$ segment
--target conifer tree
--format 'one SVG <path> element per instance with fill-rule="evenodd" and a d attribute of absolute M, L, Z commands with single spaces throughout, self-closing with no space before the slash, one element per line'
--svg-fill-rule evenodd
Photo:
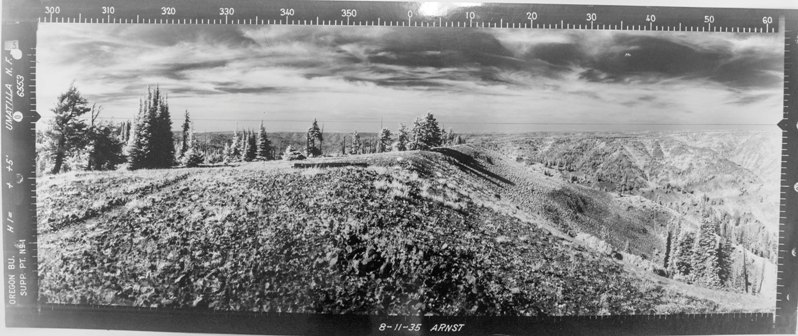
<path fill-rule="evenodd" d="M 427 150 L 431 148 L 441 146 L 442 144 L 442 132 L 436 119 L 431 113 L 427 113 L 424 118 L 416 118 L 411 132 L 412 134 L 411 149 L 420 150 Z"/>
<path fill-rule="evenodd" d="M 419 117 L 416 117 L 413 123 L 413 126 L 411 130 L 411 136 L 409 150 L 418 150 L 427 149 L 423 141 L 424 137 L 424 133 L 425 125 L 424 120 Z"/>
<path fill-rule="evenodd" d="M 392 135 L 389 129 L 385 128 L 382 128 L 379 134 L 377 145 L 377 152 L 383 152 L 390 151 L 392 139 L 391 140 Z"/>
<path fill-rule="evenodd" d="M 161 93 L 160 89 L 157 85 L 153 95 L 153 99 L 150 107 L 153 111 L 154 119 L 152 134 L 153 140 L 151 149 L 152 153 L 152 161 L 151 163 L 153 168 L 166 168 L 171 167 L 174 163 L 175 151 L 173 133 L 171 129 L 171 118 L 166 95 Z"/>
<path fill-rule="evenodd" d="M 117 165 L 124 162 L 123 150 L 124 144 L 116 134 L 120 131 L 110 125 L 97 123 L 96 119 L 102 109 L 95 106 L 92 107 L 91 125 L 88 130 L 88 159 L 87 170 L 106 170 L 115 169 Z"/>
<path fill-rule="evenodd" d="M 256 157 L 259 160 L 272 160 L 271 149 L 271 143 L 267 136 L 267 134 L 263 125 L 263 122 L 261 122 L 258 134 L 257 154 Z"/>
<path fill-rule="evenodd" d="M 245 161 L 252 161 L 256 159 L 257 158 L 258 148 L 258 144 L 256 135 L 252 132 L 250 132 L 248 137 L 247 140 L 248 142 L 247 147 L 247 151 L 244 153 L 245 157 Z"/>
<path fill-rule="evenodd" d="M 128 140 L 129 141 L 131 130 L 132 132 L 132 121 L 128 120 L 127 122 L 126 120 L 125 137 L 124 141 L 126 144 Z"/>
<path fill-rule="evenodd" d="M 151 124 L 153 121 L 150 117 L 149 110 L 146 104 L 140 100 L 139 111 L 135 119 L 128 144 L 128 168 L 132 170 L 149 167 L 150 149 L 151 137 Z"/>
<path fill-rule="evenodd" d="M 160 89 L 156 86 L 155 90 L 148 87 L 148 94 L 145 101 L 141 102 L 134 126 L 135 130 L 131 135 L 128 145 L 128 160 L 130 169 L 149 168 L 167 168 L 173 164 L 175 151 L 168 104 L 166 97 L 161 95 Z"/>
<path fill-rule="evenodd" d="M 742 269 L 740 270 L 739 281 L 742 283 L 740 287 L 744 288 L 745 293 L 750 293 L 750 283 L 748 271 L 747 254 L 748 253 L 743 247 L 742 252 Z M 742 234 L 744 235 L 744 231 Z"/>
<path fill-rule="evenodd" d="M 205 160 L 203 153 L 199 150 L 197 141 L 194 135 L 193 122 L 189 122 L 185 132 L 186 136 L 185 138 L 186 150 L 181 158 L 181 162 L 184 166 L 189 167 L 196 167 Z"/>
<path fill-rule="evenodd" d="M 664 268 L 668 269 L 670 264 L 671 255 L 673 246 L 673 236 L 672 231 L 668 231 L 666 238 L 665 247 L 665 253 L 663 263 L 664 264 Z"/>
<path fill-rule="evenodd" d="M 87 100 L 80 93 L 73 83 L 66 92 L 58 96 L 56 105 L 51 111 L 56 115 L 50 123 L 50 127 L 45 134 L 48 138 L 48 151 L 53 158 L 54 164 L 51 173 L 56 174 L 60 172 L 65 158 L 74 152 L 82 150 L 86 145 L 88 127 L 84 120 L 80 119 L 81 116 L 91 111 Z"/>
<path fill-rule="evenodd" d="M 437 121 L 433 115 L 433 114 L 428 112 L 425 117 L 424 122 L 424 136 L 423 141 L 429 148 L 434 147 L 440 146 L 442 143 L 442 137 L 441 139 L 442 132 Z"/>
<path fill-rule="evenodd" d="M 397 147 L 398 151 L 404 151 L 408 150 L 410 140 L 407 128 L 405 124 L 401 123 L 398 130 Z"/>
<path fill-rule="evenodd" d="M 130 121 L 124 121 L 122 122 L 121 122 L 118 128 L 118 139 L 124 144 L 126 144 L 129 138 L 130 128 Z"/>
<path fill-rule="evenodd" d="M 182 158 L 186 152 L 189 148 L 190 144 L 188 140 L 187 140 L 189 136 L 188 133 L 191 127 L 191 124 L 189 112 L 186 109 L 184 117 L 184 121 L 182 125 L 181 146 L 180 146 L 178 158 Z"/>
<path fill-rule="evenodd" d="M 717 267 L 717 272 L 719 283 L 721 287 L 729 287 L 732 281 L 733 281 L 732 276 L 734 246 L 726 240 L 719 236 L 719 241 L 716 253 L 718 258 Z"/>
<path fill-rule="evenodd" d="M 322 150 L 321 146 L 323 139 L 323 135 L 319 127 L 316 119 L 313 120 L 312 126 L 308 130 L 307 135 L 306 152 L 309 157 L 313 157 L 322 155 Z"/>
<path fill-rule="evenodd" d="M 238 160 L 243 162 L 245 154 L 247 151 L 248 142 L 248 138 L 249 134 L 247 129 L 242 132 L 241 138 L 239 139 Z"/>
<path fill-rule="evenodd" d="M 237 129 L 234 133 L 231 144 L 230 145 L 229 152 L 230 152 L 229 156 L 230 162 L 235 162 L 240 160 L 241 155 L 240 148 L 241 142 L 242 142 L 240 138 Z"/>
<path fill-rule="evenodd" d="M 720 241 L 717 235 L 716 224 L 709 219 L 705 219 L 702 223 L 699 232 L 693 255 L 692 262 L 696 278 L 696 282 L 709 287 L 720 287 L 722 283 L 719 275 L 720 271 L 720 260 L 718 252 Z"/>
<path fill-rule="evenodd" d="M 222 154 L 223 158 L 222 159 L 225 163 L 230 162 L 232 161 L 231 156 L 232 156 L 230 143 L 226 142 L 225 142 Z"/>
<path fill-rule="evenodd" d="M 357 131 L 354 131 L 352 135 L 352 144 L 350 150 L 350 154 L 361 154 L 362 152 L 362 143 L 360 137 L 360 136 Z"/>
<path fill-rule="evenodd" d="M 691 283 L 693 278 L 693 252 L 695 241 L 695 233 L 691 231 L 683 230 L 679 235 L 677 242 L 676 248 L 673 254 L 673 259 L 671 263 L 672 267 L 672 272 L 674 279 L 688 281 L 686 282 Z"/>
<path fill-rule="evenodd" d="M 244 135 L 242 140 L 241 151 L 240 155 L 242 161 L 250 161 L 248 158 L 248 153 L 249 153 L 251 149 L 250 134 L 248 130 L 244 130 Z"/>

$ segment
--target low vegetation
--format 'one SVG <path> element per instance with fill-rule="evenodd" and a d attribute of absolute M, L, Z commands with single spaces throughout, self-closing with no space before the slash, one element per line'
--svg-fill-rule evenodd
<path fill-rule="evenodd" d="M 221 310 L 379 314 L 487 315 L 566 315 L 681 313 L 734 311 L 727 301 L 755 299 L 739 295 L 725 301 L 683 290 L 629 272 L 629 264 L 584 246 L 559 230 L 546 214 L 527 211 L 513 203 L 508 193 L 495 192 L 523 181 L 503 173 L 514 170 L 500 158 L 464 147 L 451 149 L 365 155 L 343 159 L 312 159 L 321 162 L 340 161 L 368 164 L 344 167 L 296 169 L 285 161 L 253 162 L 236 167 L 74 174 L 41 182 L 38 187 L 40 220 L 51 224 L 41 226 L 40 249 L 41 298 L 44 302 L 172 307 L 197 307 Z M 72 193 L 88 199 L 81 209 L 97 208 L 95 212 L 66 219 L 56 214 L 67 213 L 72 206 L 65 198 Z M 545 194 L 563 183 L 552 179 L 530 187 L 529 195 Z M 561 202 L 581 204 L 566 197 Z M 563 209 L 556 202 L 548 206 Z"/>

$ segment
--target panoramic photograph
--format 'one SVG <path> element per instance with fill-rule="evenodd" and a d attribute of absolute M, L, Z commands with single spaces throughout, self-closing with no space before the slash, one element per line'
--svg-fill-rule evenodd
<path fill-rule="evenodd" d="M 773 312 L 776 293 L 781 132 L 784 51 L 782 34 L 452 28 L 41 24 L 38 31 L 36 144 L 39 301 L 45 304 L 101 305 L 253 312 L 457 316 L 545 316 Z"/>

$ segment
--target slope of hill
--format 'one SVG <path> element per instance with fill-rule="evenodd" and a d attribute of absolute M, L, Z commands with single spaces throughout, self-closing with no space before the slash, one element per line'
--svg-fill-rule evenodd
<path fill-rule="evenodd" d="M 557 175 L 566 180 L 595 189 L 616 192 L 623 195 L 638 195 L 679 213 L 692 226 L 707 219 L 717 222 L 727 238 L 740 244 L 757 255 L 775 261 L 778 218 L 778 195 L 780 148 L 780 131 L 735 131 L 702 132 L 656 132 L 616 134 L 608 133 L 500 135 L 474 136 L 470 141 L 479 146 L 490 148 L 529 164 L 539 164 L 557 171 Z"/>
<path fill-rule="evenodd" d="M 651 263 L 639 257 L 652 246 L 663 246 L 658 223 L 676 218 L 674 211 L 644 198 L 623 197 L 564 181 L 548 168 L 511 161 L 498 153 L 463 145 L 430 152 L 387 153 L 305 161 L 367 163 L 368 167 L 294 169 L 288 162 L 253 162 L 236 167 L 69 174 L 45 178 L 36 186 L 39 198 L 41 297 L 44 302 L 179 307 L 191 306 L 225 310 L 345 313 L 370 313 L 488 315 L 636 314 L 685 312 L 766 311 L 772 302 L 768 298 L 700 288 L 662 278 L 640 269 Z M 623 234 L 631 241 L 630 253 L 617 251 L 611 238 Z M 603 233 L 609 244 L 598 239 Z"/>

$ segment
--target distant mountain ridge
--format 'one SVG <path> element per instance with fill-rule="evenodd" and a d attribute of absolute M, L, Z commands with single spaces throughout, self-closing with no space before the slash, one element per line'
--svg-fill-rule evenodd
<path fill-rule="evenodd" d="M 648 132 L 626 133 L 600 133 L 497 135 L 469 137 L 469 143 L 491 149 L 530 165 L 540 165 L 555 170 L 563 179 L 595 189 L 631 195 L 639 195 L 683 215 L 685 219 L 697 224 L 708 218 L 719 223 L 730 240 L 738 242 L 757 254 L 774 260 L 778 222 L 778 191 L 781 132 L 769 131 Z"/>

